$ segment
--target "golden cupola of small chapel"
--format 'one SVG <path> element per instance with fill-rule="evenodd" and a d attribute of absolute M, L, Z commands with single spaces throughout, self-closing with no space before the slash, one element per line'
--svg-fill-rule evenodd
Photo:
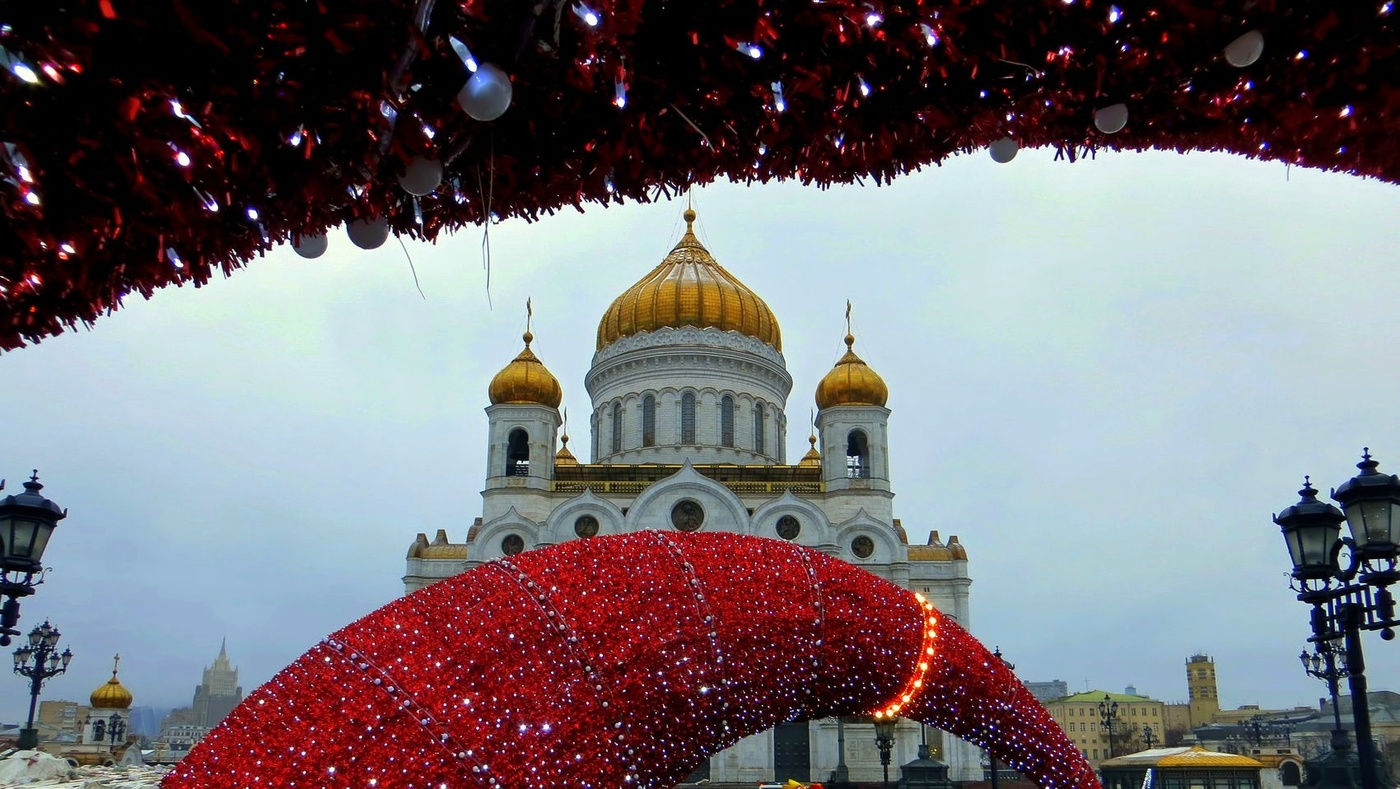
<path fill-rule="evenodd" d="M 782 346 L 779 324 L 771 309 L 758 295 L 720 265 L 694 234 L 695 211 L 687 209 L 684 215 L 687 226 L 683 237 L 661 263 L 612 302 L 599 324 L 596 346 L 598 350 L 622 338 L 666 328 L 697 327 L 737 332 L 765 343 L 781 352 Z"/>
<path fill-rule="evenodd" d="M 90 704 L 91 708 L 110 709 L 128 709 L 133 701 L 133 696 L 130 691 L 123 686 L 117 677 L 120 658 L 118 654 L 114 659 L 114 666 L 111 678 L 92 692 L 90 696 Z"/>

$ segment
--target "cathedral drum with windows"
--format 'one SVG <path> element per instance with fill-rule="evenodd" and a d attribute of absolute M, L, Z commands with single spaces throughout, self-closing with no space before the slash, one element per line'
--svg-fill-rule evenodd
<path fill-rule="evenodd" d="M 568 540 L 647 529 L 726 531 L 793 541 L 849 562 L 926 595 L 940 610 L 969 626 L 967 554 L 954 535 L 945 545 L 933 531 L 924 545 L 911 545 L 892 508 L 886 383 L 854 350 L 855 338 L 847 332 L 845 353 L 816 386 L 817 417 L 807 454 L 788 464 L 786 402 L 793 384 L 784 361 L 779 323 L 763 300 L 715 261 L 693 232 L 694 211 L 686 211 L 687 232 L 663 261 L 609 305 L 598 326 L 596 351 L 585 384 L 592 402 L 590 461 L 579 462 L 561 431 L 561 385 L 529 348 L 534 336 L 526 331 L 523 349 L 491 382 L 484 510 L 460 543 L 450 542 L 444 529 L 431 542 L 421 533 L 409 548 L 405 586 L 407 593 L 502 556 Z M 714 755 L 695 777 L 722 784 L 774 780 L 826 781 L 843 760 L 853 782 L 879 780 L 880 764 L 868 718 L 787 723 Z M 981 780 L 977 749 L 947 735 L 902 720 L 893 755 L 894 765 L 912 761 L 922 738 L 929 742 L 935 757 L 948 763 L 953 780 Z"/>

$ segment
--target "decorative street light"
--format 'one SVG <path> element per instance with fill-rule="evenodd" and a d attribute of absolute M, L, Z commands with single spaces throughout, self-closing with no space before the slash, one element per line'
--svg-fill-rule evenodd
<path fill-rule="evenodd" d="M 114 712 L 108 719 L 108 730 L 111 748 L 115 752 L 117 741 L 125 735 L 126 725 L 120 714 Z"/>
<path fill-rule="evenodd" d="M 19 598 L 34 594 L 36 586 L 42 583 L 45 571 L 42 565 L 42 556 L 50 537 L 58 522 L 67 516 L 67 511 L 38 493 L 43 488 L 35 470 L 30 480 L 24 483 L 25 493 L 0 498 L 0 597 L 6 598 L 0 608 L 0 646 L 8 646 L 21 631 L 15 629 L 19 619 Z"/>
<path fill-rule="evenodd" d="M 34 726 L 34 717 L 37 700 L 43 684 L 47 679 L 65 672 L 73 656 L 70 650 L 65 648 L 61 654 L 56 651 L 56 646 L 62 634 L 46 620 L 42 625 L 34 628 L 28 635 L 28 645 L 23 645 L 14 652 L 14 672 L 30 680 L 30 691 L 31 699 L 26 727 L 20 731 L 18 746 L 20 750 L 36 750 L 38 743 L 37 730 Z"/>
<path fill-rule="evenodd" d="M 1111 700 L 1110 696 L 1106 693 L 1103 700 L 1098 704 L 1098 708 L 1101 725 L 1107 733 L 1109 742 L 1109 758 L 1114 758 L 1116 754 L 1114 742 L 1114 734 L 1118 718 L 1118 703 Z"/>
<path fill-rule="evenodd" d="M 883 769 L 883 789 L 889 789 L 889 767 L 891 759 L 891 752 L 895 737 L 896 723 L 897 719 L 891 716 L 883 716 L 876 719 L 874 723 L 876 743 L 879 749 L 881 762 Z"/>
<path fill-rule="evenodd" d="M 1151 750 L 1157 742 L 1157 738 L 1149 724 L 1143 724 L 1142 740 L 1145 750 Z"/>
<path fill-rule="evenodd" d="M 1349 682 L 1363 789 L 1380 789 L 1371 731 L 1361 630 L 1380 631 L 1382 640 L 1394 640 L 1397 625 L 1395 600 L 1388 587 L 1399 581 L 1400 535 L 1400 477 L 1377 472 L 1378 464 L 1364 447 L 1362 461 L 1356 465 L 1361 473 L 1334 489 L 1331 495 L 1341 508 L 1319 501 L 1308 477 L 1299 493 L 1301 500 L 1275 516 L 1273 520 L 1282 530 L 1293 566 L 1291 587 L 1297 592 L 1297 598 L 1312 607 L 1310 643 L 1314 644 L 1322 662 L 1335 672 L 1335 642 L 1343 642 L 1346 677 Z M 1342 520 L 1347 522 L 1351 536 L 1340 537 Z"/>
<path fill-rule="evenodd" d="M 987 751 L 988 759 L 990 770 L 990 779 L 991 789 L 999 789 L 999 766 L 996 757 L 991 751 Z M 1016 666 L 1005 659 L 997 646 L 994 651 L 993 656 L 1000 660 L 1006 667 L 1009 670 L 1014 672 Z"/>

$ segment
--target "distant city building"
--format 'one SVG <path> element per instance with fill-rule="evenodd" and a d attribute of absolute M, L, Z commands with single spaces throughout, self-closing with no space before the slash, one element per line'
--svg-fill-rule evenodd
<path fill-rule="evenodd" d="M 1183 737 L 1196 728 L 1213 722 L 1220 710 L 1215 663 L 1210 656 L 1198 653 L 1187 658 L 1185 666 L 1188 692 L 1188 702 L 1167 705 L 1165 726 L 1168 734 L 1165 744 L 1178 745 Z"/>
<path fill-rule="evenodd" d="M 207 729 L 211 729 L 216 726 L 242 701 L 243 693 L 239 681 L 238 669 L 232 666 L 227 655 L 225 639 L 213 664 L 204 669 L 202 683 L 196 688 L 192 708 L 195 712 L 195 723 Z"/>
<path fill-rule="evenodd" d="M 1062 680 L 1051 680 L 1053 681 L 1030 682 L 1024 682 L 1026 687 L 1036 699 L 1042 702 L 1065 697 L 1070 695 L 1067 682 Z"/>
<path fill-rule="evenodd" d="M 1097 767 L 1101 761 L 1116 755 L 1132 753 L 1142 749 L 1144 727 L 1151 731 L 1155 743 L 1161 743 L 1165 728 L 1165 709 L 1167 705 L 1160 701 L 1143 696 L 1093 690 L 1043 702 L 1046 709 L 1092 765 Z M 1117 704 L 1115 725 L 1110 740 L 1109 731 L 1102 727 L 1099 704 L 1104 703 Z"/>
<path fill-rule="evenodd" d="M 169 713 L 170 709 L 143 706 L 131 708 L 131 722 L 132 732 L 148 739 L 156 737 L 160 732 L 162 719 Z"/>
<path fill-rule="evenodd" d="M 39 702 L 36 725 L 40 741 L 68 742 L 77 742 L 81 737 L 82 722 L 88 718 L 89 707 L 72 701 L 62 700 L 47 700 Z"/>

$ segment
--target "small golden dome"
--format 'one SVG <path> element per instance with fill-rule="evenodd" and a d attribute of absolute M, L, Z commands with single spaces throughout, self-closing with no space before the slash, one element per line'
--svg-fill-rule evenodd
<path fill-rule="evenodd" d="M 821 409 L 842 405 L 867 405 L 884 406 L 888 398 L 888 389 L 883 379 L 852 351 L 855 339 L 850 333 L 845 336 L 846 352 L 820 382 L 816 390 L 816 404 Z"/>
<path fill-rule="evenodd" d="M 572 454 L 567 446 L 570 439 L 568 435 L 564 434 L 561 438 L 561 447 L 556 456 L 555 462 L 556 466 L 575 466 L 579 465 L 578 461 Z"/>
<path fill-rule="evenodd" d="M 816 449 L 817 438 L 815 434 L 811 434 L 809 437 L 810 450 L 801 458 L 798 465 L 801 467 L 820 467 L 822 458 L 820 452 Z"/>
<path fill-rule="evenodd" d="M 562 390 L 558 381 L 532 352 L 529 346 L 534 336 L 527 330 L 523 336 L 525 347 L 513 360 L 492 379 L 489 388 L 489 396 L 491 404 L 514 403 L 532 403 L 557 408 L 562 401 Z"/>
<path fill-rule="evenodd" d="M 133 701 L 133 695 L 120 682 L 117 678 L 118 671 L 116 665 L 120 658 L 118 654 L 114 660 L 114 667 L 111 678 L 105 683 L 90 694 L 90 704 L 91 708 L 112 709 L 128 709 Z"/>
<path fill-rule="evenodd" d="M 763 300 L 715 261 L 693 233 L 694 210 L 686 210 L 686 234 L 658 266 L 614 300 L 600 321 L 596 346 L 598 350 L 621 338 L 663 328 L 677 328 L 685 326 L 708 327 L 745 334 L 781 350 L 781 335 L 777 319 Z"/>

